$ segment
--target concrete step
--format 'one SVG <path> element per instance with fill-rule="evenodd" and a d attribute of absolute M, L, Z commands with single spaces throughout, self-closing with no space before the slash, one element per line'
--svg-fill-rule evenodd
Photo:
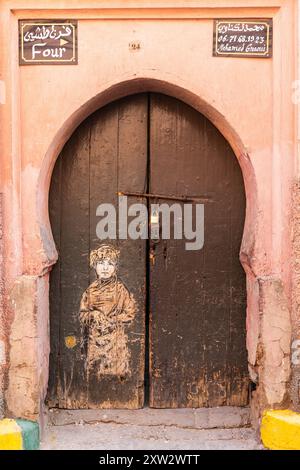
<path fill-rule="evenodd" d="M 94 424 L 48 426 L 41 443 L 41 450 L 53 450 L 57 449 L 66 450 L 78 449 L 83 450 L 104 450 L 109 453 L 106 449 L 115 450 L 149 450 L 152 454 L 155 449 L 160 450 L 245 450 L 263 449 L 253 428 L 211 429 L 184 429 L 173 426 L 147 426 L 128 424 L 100 423 Z"/>
<path fill-rule="evenodd" d="M 49 424 L 55 426 L 86 424 L 110 423 L 117 424 L 131 424 L 135 426 L 173 426 L 184 429 L 203 429 L 226 428 L 237 428 L 250 426 L 250 411 L 248 407 L 235 407 L 226 406 L 222 407 L 191 409 L 192 408 L 176 409 L 163 409 L 145 408 L 137 410 L 97 410 L 93 409 L 85 410 L 71 410 L 49 409 Z"/>

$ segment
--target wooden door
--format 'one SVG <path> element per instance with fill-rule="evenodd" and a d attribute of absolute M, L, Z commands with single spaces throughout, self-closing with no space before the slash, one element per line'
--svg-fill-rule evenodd
<path fill-rule="evenodd" d="M 50 296 L 51 334 L 50 375 L 48 401 L 50 405 L 65 408 L 136 408 L 144 405 L 144 358 L 146 241 L 142 240 L 110 240 L 120 251 L 116 285 L 88 289 L 95 281 L 95 270 L 90 265 L 90 254 L 102 244 L 95 233 L 99 219 L 96 213 L 99 203 L 111 203 L 118 209 L 117 197 L 121 190 L 143 193 L 146 179 L 147 157 L 147 138 L 148 100 L 147 95 L 139 95 L 113 103 L 98 111 L 81 124 L 65 146 L 55 165 L 51 184 L 49 205 L 52 228 L 59 255 L 59 259 L 51 274 Z M 101 324 L 97 330 L 93 323 L 87 325 L 81 320 L 86 314 L 86 304 L 106 302 L 105 313 L 113 323 L 113 312 L 110 302 L 116 290 L 118 297 L 115 301 L 116 309 L 129 296 L 134 300 L 135 306 L 130 305 L 128 316 L 120 331 L 113 325 Z M 143 202 L 142 198 L 128 197 L 128 203 Z M 90 322 L 99 321 L 94 315 Z M 94 305 L 90 310 L 96 309 Z"/>
<path fill-rule="evenodd" d="M 248 381 L 245 339 L 245 276 L 239 261 L 239 251 L 244 223 L 245 201 L 242 177 L 238 163 L 229 145 L 212 124 L 203 116 L 178 100 L 158 94 L 139 94 L 113 103 L 96 112 L 80 125 L 63 149 L 54 168 L 50 192 L 49 209 L 53 233 L 60 257 L 51 274 L 50 290 L 51 334 L 50 373 L 48 400 L 49 405 L 65 408 L 140 408 L 146 403 L 153 407 L 192 407 L 248 404 Z M 98 221 L 97 208 L 100 203 L 112 203 L 118 212 L 118 196 L 120 192 L 128 194 L 128 205 L 139 201 L 150 207 L 151 203 L 173 203 L 185 196 L 191 199 L 205 198 L 205 246 L 199 251 L 186 251 L 185 240 L 129 240 L 100 240 L 95 233 Z M 120 259 L 113 283 L 97 283 L 94 261 L 105 253 L 109 258 Z M 117 310 L 122 320 L 121 326 L 114 323 Z"/>
<path fill-rule="evenodd" d="M 150 193 L 192 198 L 202 197 L 209 199 L 204 208 L 204 247 L 197 251 L 185 250 L 185 240 L 163 240 L 158 243 L 151 242 L 152 254 L 150 266 L 150 406 L 160 408 L 216 406 L 227 405 L 245 405 L 248 401 L 248 378 L 245 329 L 246 296 L 245 275 L 239 260 L 239 252 L 244 224 L 245 204 L 244 187 L 240 168 L 231 148 L 214 126 L 202 115 L 178 100 L 162 95 L 152 95 L 150 113 Z M 167 199 L 159 202 L 170 203 Z"/>

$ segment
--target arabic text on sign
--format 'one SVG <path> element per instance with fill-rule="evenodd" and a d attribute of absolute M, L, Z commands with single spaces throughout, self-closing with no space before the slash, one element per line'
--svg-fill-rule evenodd
<path fill-rule="evenodd" d="M 49 38 L 49 39 L 58 40 L 62 37 L 68 37 L 72 35 L 72 29 L 68 26 L 61 26 L 62 30 L 57 30 L 57 27 L 54 25 L 49 26 L 49 27 L 45 25 L 42 25 L 42 27 L 37 26 L 37 28 L 33 31 L 27 31 L 24 36 L 24 42 L 32 42 L 36 40 L 45 40 Z"/>

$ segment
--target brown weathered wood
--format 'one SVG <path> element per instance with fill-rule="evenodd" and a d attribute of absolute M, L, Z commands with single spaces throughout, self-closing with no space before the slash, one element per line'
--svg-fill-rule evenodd
<path fill-rule="evenodd" d="M 81 294 L 86 287 L 89 266 L 88 262 L 89 242 L 88 236 L 89 230 L 89 175 L 90 127 L 88 122 L 84 122 L 76 131 L 65 147 L 60 157 L 62 166 L 61 177 L 61 226 L 59 254 L 60 258 L 60 324 L 59 377 L 58 386 L 59 406 L 65 408 L 87 407 L 87 389 L 86 376 L 80 350 L 80 332 L 78 318 L 78 310 Z"/>
<path fill-rule="evenodd" d="M 90 181 L 90 218 L 91 250 L 99 246 L 99 241 L 96 237 L 96 224 L 99 219 L 95 217 L 97 205 L 101 202 L 113 203 L 117 209 L 117 194 L 126 186 L 133 191 L 143 191 L 146 177 L 147 149 L 147 96 L 143 95 L 116 102 L 95 115 L 91 134 Z M 138 308 L 133 325 L 125 327 L 131 356 L 130 364 L 131 374 L 130 378 L 104 376 L 99 380 L 92 374 L 89 380 L 89 407 L 120 408 L 138 408 L 143 406 L 144 346 L 145 312 L 145 254 L 146 244 L 145 240 L 131 240 L 119 240 L 117 244 L 120 250 L 120 260 L 119 273 L 120 277 L 134 297 Z M 128 204 L 137 202 L 137 197 L 128 198 Z"/>
<path fill-rule="evenodd" d="M 117 191 L 121 192 L 127 189 L 132 192 L 144 192 L 147 179 L 148 117 L 148 100 L 147 93 L 126 98 L 119 103 L 119 141 L 118 164 L 118 186 Z M 122 240 L 120 245 L 123 253 L 120 259 L 120 276 L 135 299 L 138 307 L 134 324 L 128 332 L 129 343 L 131 348 L 131 352 L 133 360 L 132 365 L 132 381 L 131 386 L 135 394 L 128 406 L 132 408 L 141 408 L 144 404 L 145 331 L 146 295 L 146 251 L 147 247 L 146 240 L 129 240 Z M 128 206 L 135 203 L 146 203 L 145 198 L 131 195 L 128 199 Z M 123 387 L 123 396 L 127 395 L 126 388 L 126 383 Z"/>
<path fill-rule="evenodd" d="M 51 279 L 49 293 L 49 299 L 51 307 L 50 338 L 50 359 L 49 378 L 47 398 L 48 404 L 53 407 L 58 405 L 58 399 L 57 388 L 59 369 L 59 346 L 60 324 L 60 256 L 57 262 L 54 266 L 51 273 Z M 52 231 L 58 251 L 60 251 L 61 216 L 61 158 L 58 158 L 52 175 L 50 191 L 49 206 L 49 215 L 52 222 Z"/>
<path fill-rule="evenodd" d="M 239 252 L 244 222 L 245 200 L 242 177 L 238 163 L 227 142 L 206 118 L 188 106 L 171 98 L 161 95 L 152 95 L 151 102 L 150 144 L 151 164 L 150 186 L 149 193 L 165 193 L 171 196 L 200 194 L 210 198 L 212 202 L 205 205 L 205 235 L 204 248 L 199 251 L 185 251 L 184 240 L 161 241 L 153 245 L 154 255 L 150 264 L 150 355 L 151 359 L 150 378 L 150 407 L 192 407 L 248 404 L 248 378 L 245 339 L 245 275 L 239 261 Z"/>
<path fill-rule="evenodd" d="M 87 373 L 84 354 L 80 344 L 84 334 L 79 319 L 79 306 L 84 291 L 95 280 L 95 271 L 89 267 L 89 253 L 102 243 L 96 236 L 96 226 L 99 219 L 96 215 L 96 208 L 101 203 L 112 203 L 117 207 L 117 191 L 124 189 L 125 181 L 128 189 L 134 191 L 143 191 L 146 177 L 147 153 L 147 95 L 127 99 L 107 106 L 90 117 L 79 127 L 63 150 L 56 165 L 50 195 L 50 213 L 54 236 L 59 250 L 59 261 L 51 276 L 51 320 L 52 342 L 51 367 L 52 384 L 51 389 L 52 402 L 63 408 L 90 408 L 94 407 L 121 408 L 135 408 L 143 406 L 144 346 L 145 312 L 145 240 L 134 241 L 130 240 L 109 241 L 120 249 L 120 278 L 134 297 L 137 305 L 135 319 L 131 325 L 125 327 L 130 353 L 130 377 L 104 375 L 100 377 L 93 371 Z M 129 202 L 135 202 L 137 198 L 129 198 Z M 57 168 L 61 168 L 59 177 Z M 62 188 L 60 195 L 58 187 Z"/>
<path fill-rule="evenodd" d="M 52 271 L 50 284 L 51 334 L 50 375 L 48 397 L 49 405 L 64 408 L 138 408 L 144 405 L 146 260 L 148 256 L 149 291 L 150 407 L 192 407 L 248 404 L 248 378 L 245 339 L 245 274 L 239 262 L 239 253 L 245 213 L 245 198 L 241 171 L 229 145 L 209 121 L 190 107 L 172 98 L 156 94 L 142 94 L 129 97 L 109 105 L 93 114 L 76 130 L 59 157 L 53 173 L 49 205 L 52 228 L 60 258 Z M 116 366 L 116 374 L 96 374 L 102 368 L 99 361 L 87 371 L 87 354 L 81 343 L 82 338 L 88 339 L 87 329 L 82 327 L 79 317 L 80 304 L 85 291 L 96 278 L 95 271 L 89 265 L 89 254 L 102 243 L 96 236 L 96 208 L 101 203 L 113 203 L 116 207 L 119 193 L 128 194 L 128 205 L 135 202 L 152 203 L 196 202 L 205 201 L 205 247 L 199 251 L 186 251 L 185 240 L 165 240 L 150 244 L 150 251 L 147 256 L 146 240 L 108 240 L 120 250 L 119 278 L 134 297 L 136 304 L 135 318 L 123 327 L 129 353 L 128 362 L 121 350 L 119 363 L 128 363 L 131 374 L 122 373 Z M 111 344 L 118 351 L 120 337 L 114 337 Z"/>

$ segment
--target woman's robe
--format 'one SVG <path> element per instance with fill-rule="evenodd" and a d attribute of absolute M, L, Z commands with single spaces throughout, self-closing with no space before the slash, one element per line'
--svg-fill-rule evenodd
<path fill-rule="evenodd" d="M 86 356 L 86 367 L 87 373 L 93 372 L 98 376 L 105 375 L 130 376 L 129 359 L 130 361 L 130 352 L 128 348 L 128 338 L 124 327 L 133 320 L 136 312 L 136 307 L 134 299 L 124 284 L 116 276 L 105 281 L 95 280 L 87 289 L 82 296 L 81 300 L 79 317 L 82 329 L 82 344 L 83 350 Z"/>

